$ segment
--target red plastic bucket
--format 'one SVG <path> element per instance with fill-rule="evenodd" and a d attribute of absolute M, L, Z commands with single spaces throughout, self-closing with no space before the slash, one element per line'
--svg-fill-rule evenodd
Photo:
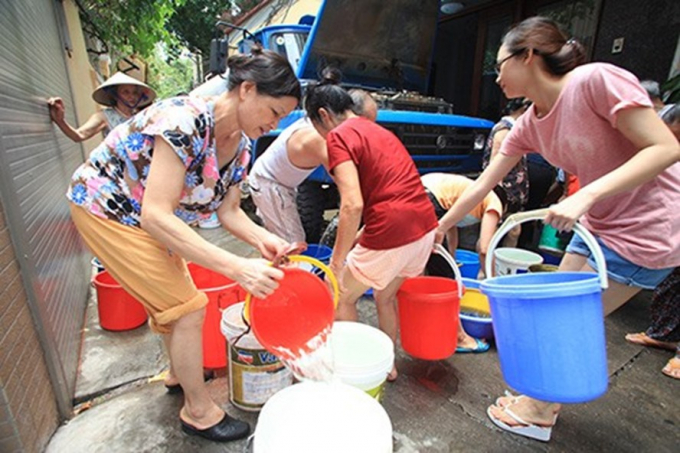
<path fill-rule="evenodd" d="M 421 276 L 405 280 L 397 293 L 400 323 L 401 344 L 405 352 L 414 357 L 427 360 L 438 360 L 447 358 L 454 354 L 457 346 L 457 337 L 459 321 L 459 308 L 460 300 L 458 283 L 454 280 L 441 277 Z"/>
<path fill-rule="evenodd" d="M 252 298 L 247 305 L 248 315 L 254 333 L 259 342 L 270 352 L 284 359 L 296 360 L 301 352 L 311 353 L 309 341 L 330 331 L 334 317 L 334 298 L 326 283 L 310 272 L 297 268 L 282 268 L 284 275 L 276 291 L 264 299 Z M 330 273 L 325 267 L 324 272 Z"/>
<path fill-rule="evenodd" d="M 203 368 L 215 369 L 227 367 L 227 351 L 226 340 L 220 329 L 222 315 L 221 311 L 232 305 L 245 300 L 245 291 L 234 281 L 223 275 L 193 263 L 188 263 L 188 268 L 193 281 L 198 289 L 206 293 L 209 299 L 205 314 L 202 339 L 203 345 Z"/>
<path fill-rule="evenodd" d="M 97 296 L 99 320 L 100 325 L 103 329 L 113 331 L 122 331 L 131 330 L 141 326 L 147 321 L 148 316 L 143 306 L 131 295 L 122 288 L 110 274 L 107 270 L 97 274 L 92 280 L 97 292 Z"/>

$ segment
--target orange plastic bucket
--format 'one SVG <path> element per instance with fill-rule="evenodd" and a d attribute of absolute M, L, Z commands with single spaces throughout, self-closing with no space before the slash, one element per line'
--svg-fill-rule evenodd
<path fill-rule="evenodd" d="M 252 297 L 246 299 L 245 313 L 257 339 L 268 351 L 284 359 L 291 360 L 297 359 L 303 354 L 312 352 L 314 348 L 310 343 L 311 340 L 330 332 L 334 318 L 334 312 L 339 293 L 337 283 L 331 271 L 322 263 L 312 258 L 304 256 L 290 256 L 290 261 L 308 262 L 324 271 L 331 280 L 335 292 L 333 296 L 328 285 L 314 274 L 300 268 L 292 267 L 283 267 L 284 276 L 275 292 L 263 299 Z"/>
<path fill-rule="evenodd" d="M 227 351 L 226 340 L 220 329 L 220 325 L 222 317 L 222 310 L 245 299 L 245 291 L 234 281 L 223 275 L 193 263 L 188 263 L 188 267 L 191 277 L 198 289 L 206 293 L 209 299 L 205 314 L 202 339 L 203 345 L 203 368 L 215 369 L 227 367 Z"/>
<path fill-rule="evenodd" d="M 427 360 L 438 360 L 447 358 L 454 354 L 457 346 L 457 337 L 459 321 L 459 311 L 460 299 L 458 281 L 446 278 L 429 276 L 421 276 L 413 278 L 406 279 L 397 293 L 400 323 L 401 344 L 405 352 L 414 357 Z"/>
<path fill-rule="evenodd" d="M 94 276 L 93 283 L 97 292 L 98 312 L 100 325 L 103 329 L 113 331 L 122 331 L 131 330 L 141 326 L 147 321 L 148 316 L 143 306 L 135 298 L 122 288 L 120 284 L 112 277 L 108 271 L 102 271 Z"/>

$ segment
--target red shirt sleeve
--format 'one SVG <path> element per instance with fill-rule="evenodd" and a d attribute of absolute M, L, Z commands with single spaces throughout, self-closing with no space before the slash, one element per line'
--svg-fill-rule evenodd
<path fill-rule="evenodd" d="M 329 162 L 329 172 L 332 173 L 334 168 L 338 165 L 346 161 L 351 160 L 356 164 L 357 163 L 356 154 L 356 149 L 351 140 L 351 135 L 345 133 L 343 136 L 332 130 L 327 136 L 327 147 Z M 346 129 L 345 132 L 349 132 Z"/>

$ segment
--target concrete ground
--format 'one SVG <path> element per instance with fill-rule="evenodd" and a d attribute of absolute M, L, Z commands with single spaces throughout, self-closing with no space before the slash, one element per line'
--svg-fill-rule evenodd
<path fill-rule="evenodd" d="M 495 427 L 487 418 L 485 410 L 505 389 L 495 348 L 484 354 L 457 354 L 446 360 L 430 362 L 410 358 L 399 348 L 397 352 L 398 380 L 387 386 L 383 404 L 393 423 L 394 449 L 395 453 L 494 452 L 518 451 L 537 452 L 680 452 L 680 406 L 677 401 L 680 383 L 661 374 L 660 370 L 671 356 L 670 352 L 645 348 L 624 342 L 624 334 L 644 330 L 647 324 L 650 293 L 644 292 L 606 320 L 610 385 L 607 395 L 590 403 L 566 407 L 561 415 L 551 441 L 547 444 L 506 433 Z M 247 441 L 218 444 L 183 434 L 179 428 L 178 413 L 182 403 L 181 396 L 167 395 L 159 374 L 168 366 L 160 341 L 146 326 L 128 332 L 110 332 L 102 330 L 98 324 L 94 295 L 88 308 L 88 319 L 75 398 L 77 414 L 56 432 L 47 449 L 47 453 L 200 452 L 248 452 Z M 240 411 L 228 402 L 228 378 L 218 377 L 207 384 L 215 399 L 232 415 L 249 421 L 254 430 L 258 414 Z M 254 252 L 220 230 L 199 230 L 204 237 L 236 253 L 247 255 Z M 371 299 L 362 299 L 359 304 L 361 321 L 377 325 L 375 309 Z"/>

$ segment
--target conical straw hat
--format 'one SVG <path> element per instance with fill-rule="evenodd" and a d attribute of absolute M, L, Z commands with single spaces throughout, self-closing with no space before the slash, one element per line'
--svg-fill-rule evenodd
<path fill-rule="evenodd" d="M 156 96 L 155 91 L 147 85 L 140 81 L 121 72 L 118 72 L 103 83 L 93 92 L 92 97 L 96 102 L 102 105 L 109 106 L 115 105 L 116 101 L 110 90 L 106 88 L 122 85 L 135 85 L 141 88 L 142 95 L 138 107 L 142 107 L 152 103 Z"/>

